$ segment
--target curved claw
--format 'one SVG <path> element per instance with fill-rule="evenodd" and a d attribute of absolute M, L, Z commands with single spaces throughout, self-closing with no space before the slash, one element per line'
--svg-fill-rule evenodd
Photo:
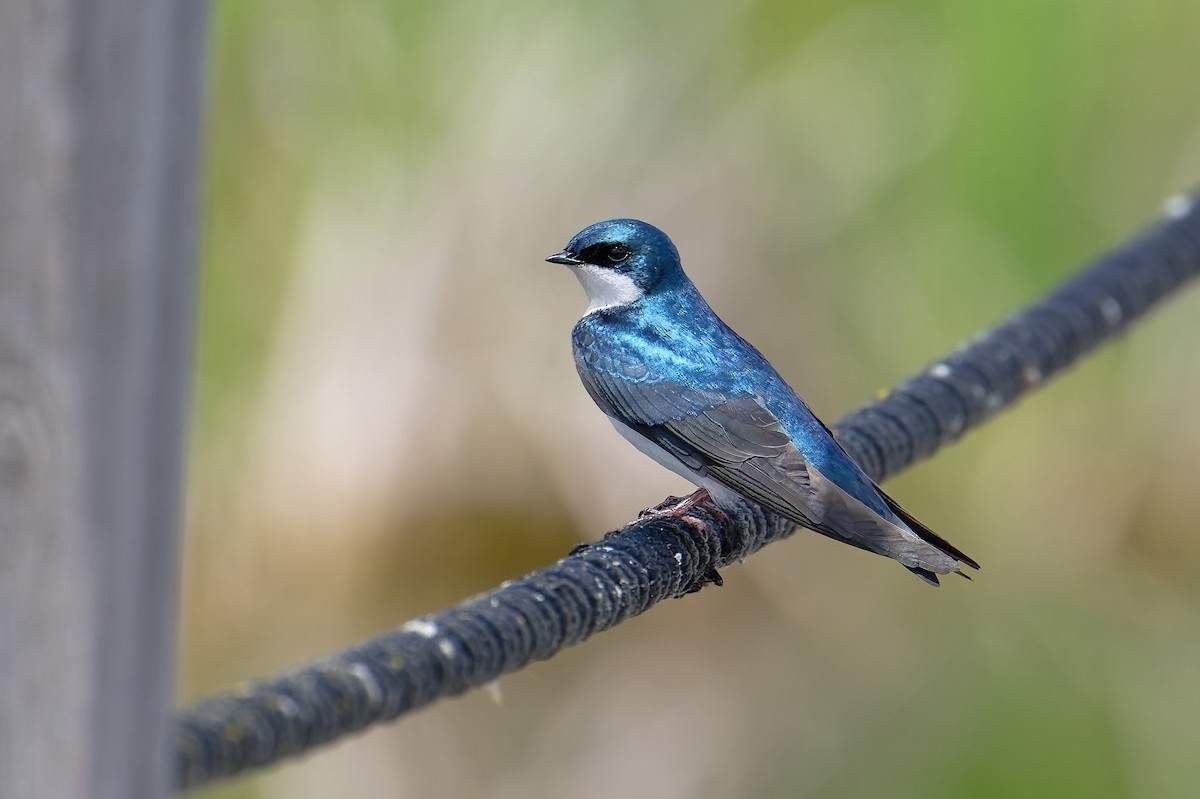
<path fill-rule="evenodd" d="M 639 515 L 639 519 L 662 517 L 666 517 L 683 519 L 693 509 L 707 504 L 706 511 L 717 517 L 720 522 L 726 524 L 730 521 L 728 516 L 717 506 L 710 493 L 706 488 L 700 488 L 685 498 L 670 496 L 657 506 L 643 510 Z"/>

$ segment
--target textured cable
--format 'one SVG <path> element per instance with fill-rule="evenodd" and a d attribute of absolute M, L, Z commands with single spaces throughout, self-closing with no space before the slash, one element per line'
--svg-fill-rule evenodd
<path fill-rule="evenodd" d="M 679 597 L 718 579 L 716 571 L 793 532 L 793 525 L 747 504 L 724 520 L 695 509 L 688 520 L 654 518 L 636 521 L 548 567 L 319 662 L 199 703 L 178 718 L 178 765 L 180 785 L 187 788 L 263 766 L 493 680 L 639 614 L 663 599 Z M 1200 271 L 1200 212 L 1192 199 L 1176 196 L 1168 205 L 1166 218 L 1123 247 L 1103 257 L 1061 287 L 902 383 L 883 399 L 852 412 L 834 427 L 840 441 L 871 477 L 880 481 L 949 443 L 1038 386 L 1132 322 Z"/>

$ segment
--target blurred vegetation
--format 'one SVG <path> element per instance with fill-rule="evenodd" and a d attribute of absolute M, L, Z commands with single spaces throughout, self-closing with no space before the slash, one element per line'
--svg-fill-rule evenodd
<path fill-rule="evenodd" d="M 184 573 L 181 701 L 324 654 L 546 563 L 684 486 L 618 439 L 576 382 L 567 333 L 586 303 L 571 276 L 541 262 L 585 224 L 612 216 L 641 216 L 671 233 L 692 276 L 723 317 L 758 346 L 829 421 L 1049 288 L 1089 257 L 1126 238 L 1200 177 L 1200 4 L 1181 0 L 1141 3 L 904 1 L 722 4 L 217 0 L 212 34 L 201 323 Z M 726 587 L 689 597 L 501 682 L 502 702 L 477 692 L 269 773 L 212 790 L 211 797 L 442 796 L 865 797 L 1196 796 L 1200 791 L 1195 725 L 1200 715 L 1200 543 L 1195 475 L 1200 453 L 1200 297 L 1192 291 L 1037 397 L 895 482 L 891 493 L 985 566 L 976 581 L 930 590 L 892 563 L 803 534 L 726 573 Z"/>

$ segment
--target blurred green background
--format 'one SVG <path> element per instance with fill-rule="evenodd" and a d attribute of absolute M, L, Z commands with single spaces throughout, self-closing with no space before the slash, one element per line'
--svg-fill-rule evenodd
<path fill-rule="evenodd" d="M 586 223 L 613 216 L 641 216 L 671 233 L 693 278 L 723 318 L 760 348 L 829 422 L 1047 289 L 1157 216 L 1165 198 L 1200 179 L 1200 4 L 1193 2 L 874 2 L 594 3 L 217 0 L 211 47 L 200 339 L 185 548 L 180 701 L 321 656 L 545 564 L 686 486 L 623 443 L 592 405 L 574 374 L 567 333 L 587 303 L 570 273 L 541 262 Z M 804 533 L 726 571 L 726 585 L 676 602 L 500 682 L 502 700 L 478 691 L 268 772 L 210 790 L 209 797 L 971 797 L 1200 795 L 1200 490 L 1200 295 L 1193 290 L 1034 398 L 889 485 L 893 495 L 985 566 L 975 581 L 931 590 L 894 564 Z"/>

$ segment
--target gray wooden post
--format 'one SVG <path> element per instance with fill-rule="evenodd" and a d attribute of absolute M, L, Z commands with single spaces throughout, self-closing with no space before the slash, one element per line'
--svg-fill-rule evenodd
<path fill-rule="evenodd" d="M 190 359 L 194 269 L 197 147 L 207 4 L 201 0 L 7 0 L 0 1 L 0 798 L 166 797 L 172 786 L 170 713 L 182 448 Z"/>

